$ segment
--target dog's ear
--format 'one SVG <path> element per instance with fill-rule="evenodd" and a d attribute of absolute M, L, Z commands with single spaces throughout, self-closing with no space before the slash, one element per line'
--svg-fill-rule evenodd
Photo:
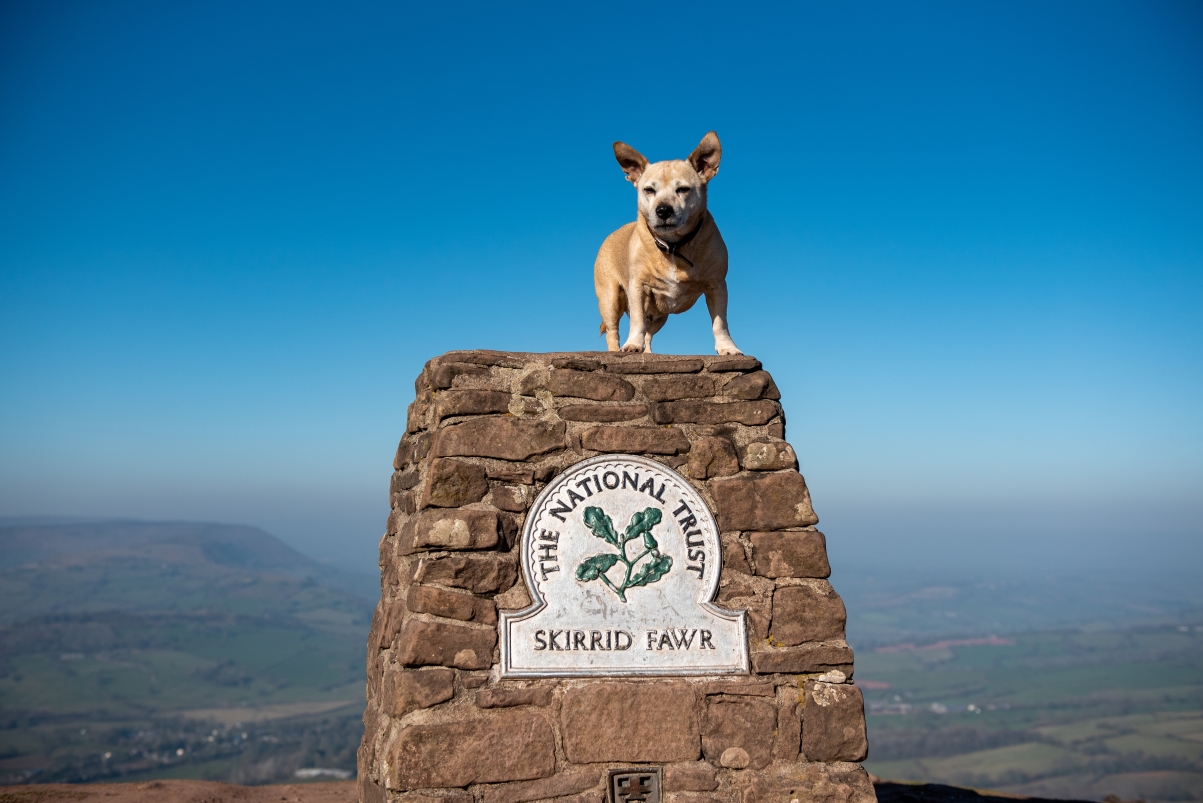
<path fill-rule="evenodd" d="M 626 175 L 627 180 L 633 183 L 637 183 L 648 164 L 647 159 L 634 149 L 622 142 L 614 142 L 613 149 L 617 160 Z"/>
<path fill-rule="evenodd" d="M 689 163 L 704 181 L 708 182 L 717 174 L 722 153 L 721 145 L 716 133 L 712 131 L 705 135 L 698 146 L 688 158 Z"/>

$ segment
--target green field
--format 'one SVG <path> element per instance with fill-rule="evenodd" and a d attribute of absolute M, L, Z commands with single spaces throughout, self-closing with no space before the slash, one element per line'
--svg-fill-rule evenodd
<path fill-rule="evenodd" d="M 0 682 L 0 778 L 9 782 L 126 779 L 146 777 L 190 777 L 259 782 L 285 779 L 302 766 L 354 769 L 354 751 L 362 730 L 364 625 L 338 635 L 309 628 L 300 622 L 267 622 L 236 618 L 125 618 L 116 635 L 138 634 L 150 646 L 101 649 L 85 652 L 49 651 L 9 655 Z M 98 616 L 76 624 L 96 624 Z"/>
<path fill-rule="evenodd" d="M 1092 631 L 1070 630 L 1022 634 L 977 645 L 928 643 L 902 649 L 883 647 L 858 653 L 856 679 L 865 691 L 870 733 L 870 759 L 865 766 L 878 777 L 990 788 L 1019 794 L 1096 800 L 1113 794 L 1122 798 L 1173 801 L 1203 799 L 1203 627 L 1193 623 Z"/>
<path fill-rule="evenodd" d="M 362 728 L 365 640 L 378 588 L 373 580 L 334 574 L 253 528 L 124 522 L 93 526 L 0 528 L 0 782 L 127 780 L 182 776 L 254 783 L 291 779 L 296 769 L 322 767 L 351 773 Z M 1130 586 L 1122 595 L 1106 584 L 985 584 L 907 588 L 836 580 L 849 609 L 849 635 L 856 649 L 856 680 L 866 694 L 870 741 L 869 771 L 887 779 L 942 782 L 1059 798 L 1179 801 L 1203 799 L 1203 617 L 1169 613 L 1190 608 L 1194 587 L 1163 585 L 1140 597 Z"/>
<path fill-rule="evenodd" d="M 124 525 L 89 531 L 87 527 L 0 530 L 0 782 L 122 780 L 161 777 L 210 778 L 252 783 L 288 779 L 302 766 L 353 772 L 355 750 L 362 732 L 365 639 L 374 602 L 345 577 L 312 563 L 261 531 L 212 525 Z"/>
<path fill-rule="evenodd" d="M 358 639 L 338 638 L 298 627 L 275 626 L 236 620 L 145 625 L 146 632 L 166 637 L 149 641 L 184 641 L 175 648 L 116 649 L 89 653 L 29 653 L 10 657 L 7 676 L 0 678 L 0 709 L 9 712 L 24 709 L 66 715 L 89 715 L 101 712 L 110 716 L 128 716 L 201 708 L 265 705 L 304 701 L 346 700 L 362 697 L 363 662 L 354 660 L 362 649 Z"/>

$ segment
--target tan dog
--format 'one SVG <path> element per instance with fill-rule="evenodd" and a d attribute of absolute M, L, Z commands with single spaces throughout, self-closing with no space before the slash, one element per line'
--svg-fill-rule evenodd
<path fill-rule="evenodd" d="M 708 133 L 687 160 L 661 161 L 651 165 L 640 153 L 620 141 L 613 144 L 615 155 L 628 180 L 637 187 L 638 219 L 618 229 L 603 241 L 595 263 L 595 285 L 608 351 L 619 351 L 619 323 L 624 312 L 630 314 L 630 332 L 622 351 L 651 351 L 652 337 L 662 328 L 669 314 L 687 311 L 704 293 L 711 318 L 716 351 L 723 355 L 740 354 L 727 328 L 727 248 L 707 207 L 707 185 L 720 169 L 721 145 L 715 132 Z"/>

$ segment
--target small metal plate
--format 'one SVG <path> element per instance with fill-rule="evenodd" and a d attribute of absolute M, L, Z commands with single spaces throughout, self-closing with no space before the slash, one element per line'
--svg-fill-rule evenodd
<path fill-rule="evenodd" d="M 662 768 L 645 768 L 641 769 L 613 769 L 608 771 L 608 803 L 661 803 L 662 775 Z"/>

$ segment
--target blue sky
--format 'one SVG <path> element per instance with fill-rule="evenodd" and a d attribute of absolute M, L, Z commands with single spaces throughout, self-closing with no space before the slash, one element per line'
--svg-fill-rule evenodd
<path fill-rule="evenodd" d="M 1188 2 L 593 5 L 6 2 L 0 13 L 0 515 L 100 515 L 256 523 L 321 559 L 370 570 L 384 521 L 389 464 L 422 362 L 449 349 L 477 347 L 542 351 L 602 349 L 590 265 L 604 235 L 635 216 L 634 198 L 609 149 L 620 138 L 654 159 L 683 157 L 712 128 L 725 146 L 710 203 L 731 251 L 731 331 L 743 350 L 761 358 L 781 385 L 790 428 L 839 572 L 886 565 L 962 572 L 1122 566 L 1199 571 L 1203 552 L 1203 5 Z M 712 343 L 702 309 L 672 319 L 655 344 L 664 352 L 709 352 Z"/>

